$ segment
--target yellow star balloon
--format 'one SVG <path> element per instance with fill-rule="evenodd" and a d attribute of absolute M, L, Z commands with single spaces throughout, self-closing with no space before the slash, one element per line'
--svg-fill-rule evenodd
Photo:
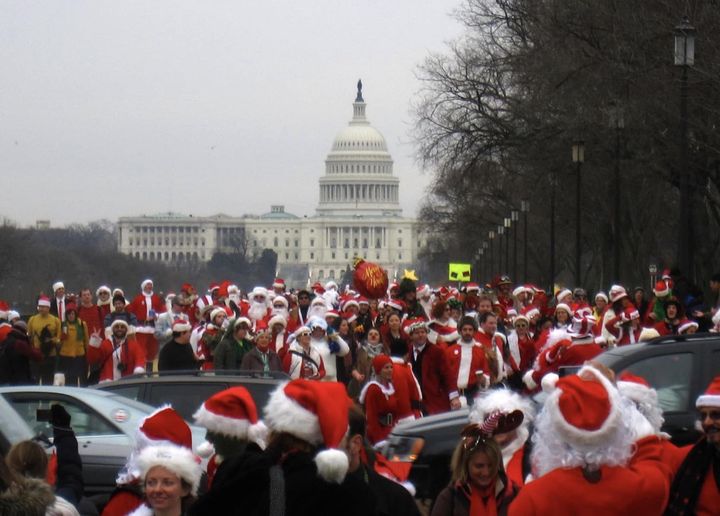
<path fill-rule="evenodd" d="M 411 270 L 405 269 L 404 268 L 403 279 L 409 279 L 414 281 L 418 281 L 418 279 L 416 275 L 415 270 Z"/>

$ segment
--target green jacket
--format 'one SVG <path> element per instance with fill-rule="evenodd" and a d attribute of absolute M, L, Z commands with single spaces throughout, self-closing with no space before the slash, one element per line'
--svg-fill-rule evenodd
<path fill-rule="evenodd" d="M 237 341 L 232 334 L 227 334 L 219 343 L 214 352 L 214 361 L 213 365 L 215 370 L 236 370 L 241 369 L 241 363 L 244 355 L 254 347 L 252 343 L 249 339 L 244 339 Z"/>

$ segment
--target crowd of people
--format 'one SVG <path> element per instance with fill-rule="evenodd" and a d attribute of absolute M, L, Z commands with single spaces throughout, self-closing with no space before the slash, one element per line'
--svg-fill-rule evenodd
<path fill-rule="evenodd" d="M 376 453 L 397 423 L 470 406 L 470 424 L 463 431 L 451 462 L 452 482 L 436 499 L 432 514 L 547 514 L 558 502 L 569 513 L 596 514 L 613 506 L 621 513 L 715 514 L 720 500 L 720 378 L 697 401 L 704 437 L 696 446 L 676 449 L 661 431 L 662 415 L 654 389 L 642 378 L 626 375 L 618 379 L 594 360 L 603 350 L 665 335 L 712 331 L 720 327 L 719 303 L 698 304 L 668 271 L 657 282 L 649 298 L 641 287 L 630 290 L 618 284 L 591 297 L 581 288 L 547 292 L 533 284 L 514 285 L 508 276 L 498 276 L 487 286 L 467 283 L 460 289 L 419 284 L 411 273 L 390 285 L 384 299 L 368 299 L 333 282 L 290 291 L 281 278 L 245 293 L 228 281 L 211 285 L 202 296 L 188 283 L 174 293 L 156 295 L 152 280 L 142 281 L 139 294 L 129 300 L 119 288 L 82 289 L 77 297 L 66 293 L 63 282 L 54 283 L 52 296 L 39 295 L 36 313 L 26 322 L 8 306 L 0 303 L 0 384 L 38 383 L 82 386 L 152 370 L 251 370 L 260 373 L 284 373 L 289 378 L 273 393 L 261 417 L 247 391 L 239 387 L 207 399 L 195 417 L 208 431 L 207 450 L 215 450 L 206 470 L 211 486 L 197 499 L 200 473 L 191 443 L 160 437 L 141 442 L 159 442 L 135 451 L 119 484 L 138 488 L 121 490 L 119 498 L 132 502 L 106 514 L 125 514 L 131 510 L 153 511 L 155 502 L 169 502 L 167 485 L 175 484 L 176 514 L 339 514 L 415 514 L 404 487 L 375 479 L 407 481 L 407 472 Z M 157 427 L 178 427 L 182 419 L 163 408 Z M 544 391 L 546 400 L 537 414 L 529 396 Z M 712 293 L 720 293 L 720 274 L 710 280 Z M 578 374 L 559 377 L 564 368 L 578 368 Z"/>

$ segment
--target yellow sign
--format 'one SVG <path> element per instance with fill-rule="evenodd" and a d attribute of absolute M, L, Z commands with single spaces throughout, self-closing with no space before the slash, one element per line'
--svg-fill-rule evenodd
<path fill-rule="evenodd" d="M 449 263 L 449 281 L 467 282 L 471 281 L 471 264 L 457 263 Z"/>

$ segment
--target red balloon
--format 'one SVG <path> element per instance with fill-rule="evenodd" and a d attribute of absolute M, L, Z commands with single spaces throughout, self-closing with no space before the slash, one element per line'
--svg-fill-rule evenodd
<path fill-rule="evenodd" d="M 355 289 L 362 295 L 371 299 L 378 299 L 383 297 L 387 294 L 388 282 L 387 272 L 377 264 L 359 259 L 355 264 L 355 270 L 353 276 L 353 281 Z"/>

